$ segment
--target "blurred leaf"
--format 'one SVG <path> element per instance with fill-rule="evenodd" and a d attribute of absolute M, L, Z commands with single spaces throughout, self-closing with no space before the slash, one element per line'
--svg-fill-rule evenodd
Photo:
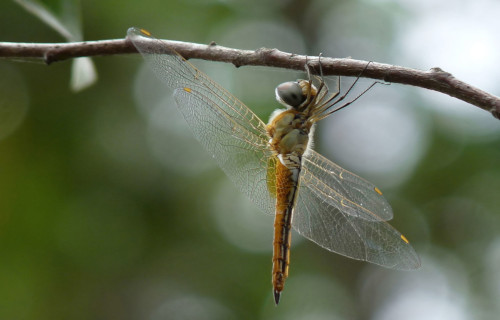
<path fill-rule="evenodd" d="M 60 16 L 61 21 L 68 31 L 69 31 L 73 38 L 66 40 L 71 41 L 83 41 L 82 22 L 81 24 L 80 0 L 61 0 L 62 8 Z"/>
<path fill-rule="evenodd" d="M 97 73 L 93 62 L 90 58 L 86 57 L 78 58 L 73 60 L 72 69 L 72 74 L 71 78 L 70 85 L 71 90 L 77 92 L 85 89 L 93 84 L 97 81 Z"/>
<path fill-rule="evenodd" d="M 31 0 L 13 0 L 20 5 L 28 11 L 58 32 L 61 35 L 69 41 L 74 41 L 74 34 L 71 33 L 61 20 L 42 4 L 37 1 Z"/>
<path fill-rule="evenodd" d="M 35 0 L 13 0 L 55 30 L 69 42 L 80 41 L 84 40 L 81 26 L 80 11 L 80 0 L 62 0 L 60 13 L 58 15 L 53 12 L 43 4 Z M 77 92 L 85 89 L 95 83 L 97 79 L 97 73 L 94 65 L 90 58 L 79 58 L 73 60 L 70 87 L 73 91 Z"/>

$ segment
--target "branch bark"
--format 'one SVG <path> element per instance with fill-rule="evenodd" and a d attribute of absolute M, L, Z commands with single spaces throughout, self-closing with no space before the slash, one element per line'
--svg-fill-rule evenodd
<path fill-rule="evenodd" d="M 341 59 L 335 58 L 321 57 L 321 64 L 324 75 L 357 76 L 363 71 L 362 77 L 382 80 L 387 82 L 411 85 L 441 92 L 471 104 L 489 112 L 498 119 L 500 119 L 500 98 L 470 85 L 456 78 L 451 74 L 438 68 L 432 68 L 426 71 L 373 62 L 365 69 L 368 62 L 346 58 Z M 165 44 L 169 46 L 188 59 L 193 58 L 231 63 L 237 67 L 248 65 L 273 67 L 297 70 L 304 70 L 306 59 L 311 64 L 317 66 L 318 57 L 298 55 L 273 49 L 262 48 L 257 50 L 242 50 L 220 46 L 213 43 L 207 45 L 176 41 L 163 40 Z M 128 39 L 119 39 L 115 40 L 109 40 L 63 43 L 22 43 L 0 42 L 0 57 L 13 58 L 39 58 L 48 64 L 69 59 L 86 56 L 104 56 L 108 55 L 138 53 L 136 49 Z"/>

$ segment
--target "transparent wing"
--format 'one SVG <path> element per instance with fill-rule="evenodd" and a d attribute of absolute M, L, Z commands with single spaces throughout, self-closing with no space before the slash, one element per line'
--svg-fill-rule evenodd
<path fill-rule="evenodd" d="M 267 145 L 267 136 L 264 123 L 241 102 L 198 70 L 164 43 L 147 35 L 139 29 L 131 28 L 127 34 L 161 80 L 175 90 L 174 94 L 180 110 L 197 138 L 241 191 L 245 194 L 265 213 L 274 213 L 275 201 L 273 196 L 272 169 L 275 158 Z M 420 265 L 417 255 L 401 234 L 381 219 L 391 219 L 392 213 L 389 206 L 382 197 L 377 196 L 373 185 L 337 166 L 313 151 L 304 156 L 304 164 L 301 175 L 301 187 L 294 216 L 293 226 L 299 233 L 327 249 L 352 258 L 371 262 L 388 267 L 402 269 L 414 269 Z"/>
<path fill-rule="evenodd" d="M 352 203 L 331 187 L 337 186 L 338 181 L 332 182 L 335 177 L 324 177 L 322 168 L 326 169 L 333 168 L 335 165 L 317 154 L 313 154 L 304 164 L 301 173 L 300 181 L 301 185 L 293 218 L 292 225 L 300 234 L 326 249 L 354 259 L 366 261 L 390 268 L 405 270 L 417 269 L 420 265 L 420 261 L 415 251 L 404 236 L 387 223 L 363 207 Z M 349 188 L 341 192 L 349 194 L 353 192 Z M 322 167 L 318 167 L 321 163 Z"/>
<path fill-rule="evenodd" d="M 342 201 L 344 212 L 350 215 L 364 219 L 377 221 L 381 219 L 384 220 L 389 220 L 393 218 L 393 213 L 391 207 L 378 188 L 364 179 L 346 170 L 327 159 L 316 152 L 312 150 L 307 152 L 303 158 L 303 166 L 310 175 L 318 179 L 324 184 L 331 189 L 330 194 L 322 199 L 322 201 L 331 202 L 329 201 L 337 202 Z"/>
<path fill-rule="evenodd" d="M 175 90 L 174 95 L 179 109 L 188 123 L 197 139 L 215 159 L 217 163 L 242 192 L 246 195 L 263 211 L 267 213 L 274 213 L 275 200 L 269 190 L 269 186 L 267 182 L 268 162 L 272 155 L 267 145 L 268 138 L 265 129 L 265 124 L 248 108 L 236 98 L 183 58 L 162 41 L 146 35 L 142 30 L 131 27 L 128 31 L 128 37 L 140 52 L 159 78 L 170 87 Z"/>

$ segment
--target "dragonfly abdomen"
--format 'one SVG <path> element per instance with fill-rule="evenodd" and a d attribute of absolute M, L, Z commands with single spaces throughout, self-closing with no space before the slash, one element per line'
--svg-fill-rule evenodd
<path fill-rule="evenodd" d="M 302 156 L 307 148 L 309 141 L 309 132 L 311 125 L 306 122 L 303 114 L 293 109 L 287 109 L 273 116 L 266 128 L 270 139 L 269 146 L 277 155 L 275 185 L 276 189 L 276 203 L 274 229 L 273 256 L 273 264 L 272 279 L 275 302 L 278 304 L 288 273 L 290 258 L 291 230 L 292 216 L 298 192 L 299 179 L 302 162 Z"/>
<path fill-rule="evenodd" d="M 280 161 L 277 161 L 276 174 L 276 207 L 274 227 L 273 256 L 273 266 L 272 279 L 275 302 L 279 304 L 280 295 L 285 283 L 287 277 L 290 260 L 291 229 L 293 210 L 297 198 L 299 179 L 301 164 L 301 156 L 294 154 L 288 155 L 280 155 Z"/>

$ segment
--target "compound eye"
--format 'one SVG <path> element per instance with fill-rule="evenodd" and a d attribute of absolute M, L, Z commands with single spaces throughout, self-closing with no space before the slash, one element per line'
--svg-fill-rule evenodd
<path fill-rule="evenodd" d="M 293 108 L 297 108 L 305 101 L 306 97 L 303 93 L 302 89 L 298 82 L 294 82 L 286 82 L 281 84 L 277 86 L 275 91 L 276 93 L 276 98 L 280 103 L 284 104 Z"/>

